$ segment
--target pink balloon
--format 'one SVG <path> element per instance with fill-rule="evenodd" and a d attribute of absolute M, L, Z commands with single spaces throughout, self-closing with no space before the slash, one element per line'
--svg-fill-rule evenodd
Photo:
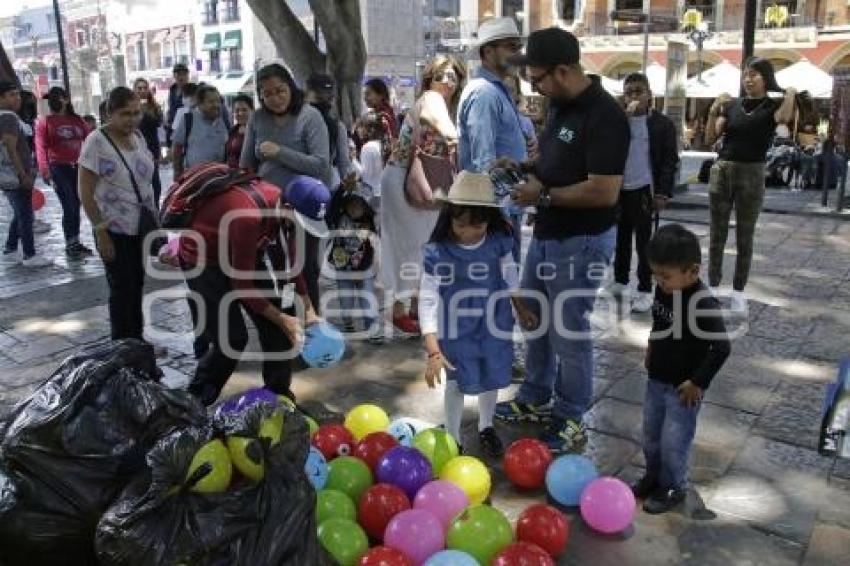
<path fill-rule="evenodd" d="M 410 509 L 397 514 L 390 522 L 385 530 L 383 544 L 401 551 L 411 558 L 416 565 L 421 565 L 432 555 L 444 548 L 445 544 L 444 531 L 439 519 L 429 512 L 422 509 Z"/>
<path fill-rule="evenodd" d="M 413 505 L 414 509 L 422 509 L 431 513 L 441 521 L 445 533 L 447 531 L 452 521 L 458 514 L 469 506 L 469 498 L 461 488 L 450 482 L 441 480 L 436 480 L 428 483 L 421 488 L 415 497 Z"/>
<path fill-rule="evenodd" d="M 586 486 L 581 495 L 580 502 L 581 515 L 589 526 L 598 531 L 607 534 L 617 533 L 626 529 L 634 519 L 636 502 L 630 487 L 617 478 L 609 477 L 603 477 L 595 480 Z"/>

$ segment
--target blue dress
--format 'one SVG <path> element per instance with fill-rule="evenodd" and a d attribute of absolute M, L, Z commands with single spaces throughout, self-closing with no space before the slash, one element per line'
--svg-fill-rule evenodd
<path fill-rule="evenodd" d="M 515 323 L 507 287 L 501 268 L 501 257 L 512 253 L 515 243 L 511 235 L 488 233 L 483 243 L 474 249 L 466 249 L 450 241 L 427 244 L 424 249 L 423 260 L 424 273 L 439 278 L 439 323 L 438 341 L 444 355 L 456 369 L 446 371 L 447 378 L 456 381 L 462 394 L 473 395 L 510 386 L 513 357 L 513 343 L 511 335 Z M 488 318 L 493 321 L 492 327 L 487 324 Z"/>

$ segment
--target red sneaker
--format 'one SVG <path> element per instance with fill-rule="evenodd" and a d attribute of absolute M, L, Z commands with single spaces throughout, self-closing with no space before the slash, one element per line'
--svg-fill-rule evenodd
<path fill-rule="evenodd" d="M 405 315 L 393 317 L 392 321 L 394 326 L 403 332 L 409 334 L 420 334 L 420 327 L 418 323 L 405 314 Z"/>

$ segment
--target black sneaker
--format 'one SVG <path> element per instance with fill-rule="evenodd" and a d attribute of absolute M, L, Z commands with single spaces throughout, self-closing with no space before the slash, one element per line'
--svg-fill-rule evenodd
<path fill-rule="evenodd" d="M 644 475 L 639 481 L 631 485 L 632 491 L 636 499 L 645 499 L 657 490 L 657 480 L 654 476 Z"/>
<path fill-rule="evenodd" d="M 643 505 L 643 509 L 646 513 L 653 514 L 660 514 L 668 512 L 680 504 L 685 500 L 687 493 L 687 489 L 681 488 L 679 489 L 672 489 L 664 491 L 657 491 L 644 501 Z"/>
<path fill-rule="evenodd" d="M 494 458 L 501 457 L 504 453 L 504 449 L 503 444 L 493 427 L 488 427 L 479 432 L 479 439 L 482 450 L 486 456 Z"/>

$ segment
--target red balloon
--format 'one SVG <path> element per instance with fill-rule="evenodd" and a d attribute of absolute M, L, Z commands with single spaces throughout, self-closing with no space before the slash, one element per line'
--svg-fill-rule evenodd
<path fill-rule="evenodd" d="M 378 546 L 373 548 L 365 555 L 360 559 L 359 566 L 415 566 L 413 561 L 401 551 L 390 547 Z"/>
<path fill-rule="evenodd" d="M 510 544 L 500 551 L 492 561 L 492 566 L 555 566 L 555 562 L 551 556 L 544 550 L 538 546 L 530 543 L 520 541 Z"/>
<path fill-rule="evenodd" d="M 343 425 L 337 424 L 326 424 L 319 427 L 311 440 L 312 445 L 316 447 L 323 455 L 328 462 L 338 456 L 345 456 L 350 455 L 355 445 L 355 441 L 353 435 Z"/>
<path fill-rule="evenodd" d="M 385 432 L 379 431 L 368 434 L 358 442 L 354 449 L 353 455 L 366 463 L 374 473 L 380 458 L 390 449 L 398 445 L 398 441 L 391 435 Z"/>
<path fill-rule="evenodd" d="M 44 192 L 37 188 L 34 188 L 32 192 L 32 205 L 33 211 L 38 211 L 43 208 L 46 203 L 46 198 Z"/>
<path fill-rule="evenodd" d="M 524 438 L 511 443 L 506 450 L 503 461 L 503 468 L 509 480 L 518 487 L 528 489 L 540 488 L 544 484 L 546 472 L 552 461 L 552 456 L 550 451 L 544 443 L 536 439 Z"/>
<path fill-rule="evenodd" d="M 539 546 L 555 558 L 565 550 L 569 534 L 569 524 L 564 514 L 554 507 L 543 504 L 535 504 L 523 511 L 517 522 L 517 540 L 527 542 Z"/>
<path fill-rule="evenodd" d="M 377 540 L 383 540 L 384 531 L 392 518 L 399 513 L 412 508 L 406 493 L 394 485 L 380 483 L 371 487 L 361 496 L 358 507 L 358 522 L 370 537 Z"/>

